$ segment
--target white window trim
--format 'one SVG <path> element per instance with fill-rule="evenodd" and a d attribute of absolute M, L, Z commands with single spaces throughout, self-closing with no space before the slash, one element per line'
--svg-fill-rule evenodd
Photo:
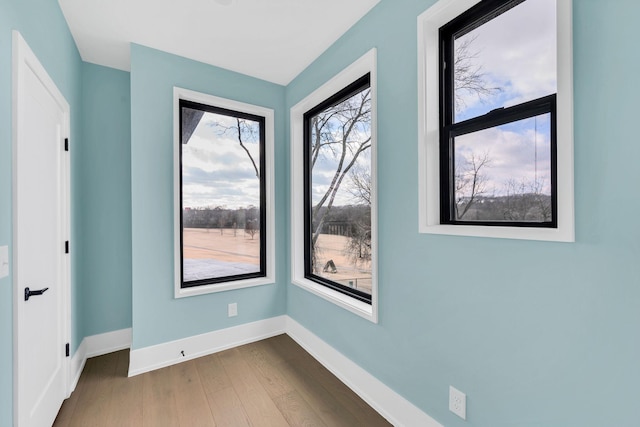
<path fill-rule="evenodd" d="M 377 256 L 378 231 L 377 226 L 377 125 L 376 64 L 376 51 L 375 47 L 290 109 L 291 160 L 291 192 L 292 196 L 291 207 L 292 228 L 291 253 L 292 283 L 353 313 L 377 324 L 378 316 Z M 371 207 L 372 246 L 371 250 L 372 286 L 372 303 L 368 304 L 305 278 L 304 263 L 304 207 L 302 202 L 304 198 L 304 173 L 303 158 L 304 140 L 303 136 L 304 126 L 303 115 L 308 111 L 369 72 L 372 105 L 371 124 L 371 184 L 372 188 Z"/>
<path fill-rule="evenodd" d="M 439 28 L 479 2 L 481 0 L 440 0 L 418 17 L 418 120 L 419 190 L 419 233 L 567 242 L 575 242 L 574 211 L 573 113 L 572 0 L 557 0 L 557 164 L 558 228 L 539 228 L 486 226 L 440 224 L 439 174 Z"/>
<path fill-rule="evenodd" d="M 174 218 L 174 246 L 175 298 L 179 298 L 225 291 L 275 283 L 275 219 L 274 208 L 275 204 L 274 195 L 274 110 L 181 88 L 174 87 L 173 109 L 174 113 Z M 180 200 L 180 154 L 180 117 L 179 100 L 185 100 L 265 117 L 265 169 L 264 173 L 266 198 L 266 277 L 230 281 L 188 288 L 181 288 L 181 247 Z"/>

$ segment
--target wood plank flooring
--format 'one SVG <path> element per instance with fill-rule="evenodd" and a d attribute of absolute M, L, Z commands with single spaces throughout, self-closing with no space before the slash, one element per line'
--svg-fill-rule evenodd
<path fill-rule="evenodd" d="M 125 350 L 94 358 L 88 360 L 75 391 L 64 403 L 54 424 L 57 427 L 89 426 L 207 427 L 214 426 L 237 427 L 251 426 L 262 427 L 334 426 L 357 427 L 391 426 L 388 422 L 307 353 L 286 334 L 132 377 L 128 379 L 129 351 Z"/>

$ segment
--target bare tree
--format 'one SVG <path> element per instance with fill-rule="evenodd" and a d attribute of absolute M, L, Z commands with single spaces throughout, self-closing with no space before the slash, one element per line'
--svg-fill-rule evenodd
<path fill-rule="evenodd" d="M 550 221 L 552 216 L 551 207 L 551 196 L 543 193 L 544 184 L 544 180 L 537 180 L 530 182 L 524 179 L 520 181 L 511 178 L 505 185 L 505 191 L 506 195 L 503 210 L 504 219 L 514 221 Z"/>
<path fill-rule="evenodd" d="M 350 185 L 348 189 L 356 201 L 371 206 L 371 176 L 370 169 L 356 164 L 351 170 L 350 177 Z"/>
<path fill-rule="evenodd" d="M 371 227 L 370 216 L 368 221 L 364 221 L 360 218 L 352 223 L 349 238 L 345 249 L 351 259 L 356 265 L 360 263 L 371 261 Z"/>
<path fill-rule="evenodd" d="M 364 211 L 356 206 L 354 208 L 354 215 L 350 222 L 349 239 L 345 246 L 345 250 L 355 265 L 371 260 L 371 190 L 371 176 L 370 169 L 360 164 L 356 164 L 351 170 L 348 190 L 352 195 L 356 203 L 360 206 L 365 205 L 369 210 Z"/>
<path fill-rule="evenodd" d="M 260 172 L 256 162 L 251 153 L 245 144 L 247 138 L 252 139 L 257 138 L 255 126 L 251 123 L 256 123 L 254 122 L 239 118 L 235 118 L 235 123 L 231 126 L 225 126 L 218 122 L 214 122 L 214 125 L 223 130 L 219 133 L 222 135 L 231 134 L 238 140 L 240 146 L 246 153 L 255 171 L 257 178 L 260 178 Z"/>
<path fill-rule="evenodd" d="M 455 174 L 455 207 L 456 219 L 460 220 L 466 215 L 477 200 L 479 196 L 486 195 L 488 178 L 484 172 L 485 169 L 490 167 L 491 162 L 487 151 L 481 154 L 473 153 L 468 158 L 456 159 Z"/>
<path fill-rule="evenodd" d="M 253 240 L 255 235 L 258 231 L 258 221 L 254 219 L 250 219 L 246 221 L 245 226 L 245 232 L 249 234 L 250 235 L 252 240 Z"/>
<path fill-rule="evenodd" d="M 539 217 L 544 221 L 550 221 L 552 218 L 552 214 L 551 195 L 543 193 L 544 184 L 544 180 L 536 179 L 533 184 L 532 188 L 534 197 L 534 204 L 539 213 Z"/>
<path fill-rule="evenodd" d="M 371 121 L 371 89 L 365 89 L 348 99 L 324 111 L 312 118 L 311 123 L 311 141 L 310 154 L 311 170 L 315 167 L 319 159 L 325 158 L 335 163 L 335 169 L 328 188 L 312 209 L 312 244 L 315 252 L 317 240 L 323 229 L 324 221 L 333 206 L 339 189 L 360 156 L 371 147 L 370 125 Z"/>
<path fill-rule="evenodd" d="M 214 208 L 214 210 L 216 213 L 217 218 L 218 226 L 220 230 L 220 234 L 223 235 L 224 228 L 227 220 L 228 214 L 227 210 L 219 206 Z"/>
<path fill-rule="evenodd" d="M 480 52 L 472 50 L 472 45 L 478 36 L 464 38 L 455 46 L 454 63 L 455 110 L 460 111 L 467 106 L 463 95 L 465 92 L 469 94 L 475 95 L 482 101 L 487 97 L 501 91 L 500 87 L 492 87 L 488 84 L 486 76 L 482 70 L 482 66 L 476 63 Z"/>

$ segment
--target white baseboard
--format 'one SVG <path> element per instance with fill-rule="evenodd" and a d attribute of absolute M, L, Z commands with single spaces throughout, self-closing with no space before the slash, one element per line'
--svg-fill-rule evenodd
<path fill-rule="evenodd" d="M 132 350 L 130 356 L 129 376 L 133 376 L 196 358 L 267 338 L 284 333 L 287 320 L 287 316 L 276 317 L 203 334 L 143 348 Z"/>
<path fill-rule="evenodd" d="M 291 318 L 287 316 L 286 333 L 317 360 L 384 417 L 392 424 L 397 427 L 405 426 L 442 427 L 442 425 L 379 380 L 346 357 Z"/>
<path fill-rule="evenodd" d="M 83 341 L 86 345 L 86 357 L 88 358 L 102 355 L 117 351 L 131 347 L 132 337 L 132 329 L 129 328 L 107 333 L 86 337 Z"/>
<path fill-rule="evenodd" d="M 132 329 L 129 328 L 102 334 L 94 335 L 84 338 L 76 351 L 70 361 L 68 397 L 75 389 L 79 380 L 80 376 L 88 358 L 98 356 L 131 347 Z"/>
<path fill-rule="evenodd" d="M 81 374 L 83 370 L 87 359 L 86 354 L 86 346 L 84 339 L 72 357 L 70 362 L 68 388 L 67 397 L 69 397 L 76 387 L 79 380 Z"/>

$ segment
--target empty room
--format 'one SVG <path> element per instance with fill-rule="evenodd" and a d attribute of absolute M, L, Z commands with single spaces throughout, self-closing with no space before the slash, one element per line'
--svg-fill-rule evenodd
<path fill-rule="evenodd" d="M 640 3 L 635 0 L 180 0 L 0 0 L 0 426 L 197 426 L 615 427 L 640 427 L 640 223 L 634 219 L 640 200 L 631 184 L 640 182 L 640 146 L 631 133 L 640 98 L 640 56 L 633 43 Z M 613 218 L 615 206 L 624 208 L 620 218 Z"/>

